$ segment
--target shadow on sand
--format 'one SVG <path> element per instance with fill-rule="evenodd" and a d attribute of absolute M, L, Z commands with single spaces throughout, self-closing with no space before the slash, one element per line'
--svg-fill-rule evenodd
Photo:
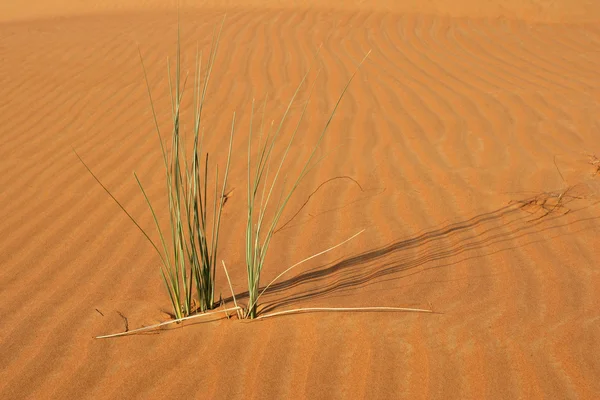
<path fill-rule="evenodd" d="M 569 226 L 569 233 L 573 233 L 573 226 L 581 224 L 581 230 L 588 228 L 587 222 L 600 219 L 599 215 L 580 219 L 575 214 L 590 206 L 589 202 L 576 209 L 570 203 L 582 199 L 568 194 L 560 198 L 545 193 L 465 220 L 445 225 L 406 239 L 397 241 L 382 247 L 368 251 L 329 265 L 315 267 L 288 279 L 273 284 L 265 294 L 274 299 L 263 303 L 261 314 L 292 305 L 299 306 L 305 301 L 364 287 L 371 284 L 397 279 L 432 269 L 448 267 L 470 260 L 489 256 L 500 252 L 509 251 L 566 234 L 562 228 Z M 248 292 L 236 294 L 238 300 L 247 298 Z"/>

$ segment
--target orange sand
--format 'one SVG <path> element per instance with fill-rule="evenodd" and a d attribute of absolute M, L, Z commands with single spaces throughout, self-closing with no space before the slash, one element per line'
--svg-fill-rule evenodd
<path fill-rule="evenodd" d="M 373 52 L 344 99 L 319 154 L 328 156 L 300 187 L 283 221 L 292 216 L 319 184 L 332 177 L 347 176 L 357 180 L 337 179 L 320 188 L 292 221 L 276 235 L 264 274 L 265 283 L 296 261 L 339 242 L 365 227 L 367 231 L 352 243 L 307 264 L 282 279 L 265 298 L 264 306 L 272 311 L 306 307 L 382 305 L 433 308 L 438 314 L 397 313 L 306 314 L 246 323 L 234 319 L 186 323 L 182 329 L 108 340 L 94 340 L 94 336 L 123 330 L 126 316 L 130 329 L 168 320 L 169 302 L 158 273 L 158 259 L 147 242 L 79 163 L 72 150 L 73 146 L 132 214 L 153 232 L 152 220 L 131 172 L 137 171 L 158 207 L 163 200 L 163 171 L 137 51 L 138 42 L 146 62 L 164 130 L 169 119 L 166 57 L 174 55 L 176 39 L 176 1 L 140 0 L 35 0 L 0 4 L 0 399 L 86 398 L 315 399 L 353 398 L 462 399 L 600 399 L 600 205 L 600 177 L 587 155 L 600 155 L 600 2 L 588 0 L 530 1 L 337 1 L 329 8 L 318 8 L 319 1 L 236 0 L 182 1 L 183 62 L 190 70 L 197 44 L 207 51 L 213 26 L 228 12 L 206 110 L 207 146 L 221 162 L 233 111 L 239 112 L 230 185 L 234 190 L 226 206 L 220 255 L 230 267 L 235 290 L 244 303 L 243 235 L 245 194 L 245 152 L 251 100 L 269 97 L 267 119 L 278 117 L 309 65 L 321 66 L 319 83 L 291 163 L 285 173 L 295 172 L 358 60 L 371 48 Z M 217 289 L 230 299 L 224 275 L 219 271 Z M 312 55 L 322 42 L 324 46 L 316 63 Z"/>

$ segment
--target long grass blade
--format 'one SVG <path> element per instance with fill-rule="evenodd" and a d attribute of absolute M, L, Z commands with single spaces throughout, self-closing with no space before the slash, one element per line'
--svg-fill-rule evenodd
<path fill-rule="evenodd" d="M 303 308 L 288 310 L 272 313 L 262 315 L 256 318 L 256 320 L 291 314 L 314 312 L 407 312 L 430 313 L 436 313 L 432 310 L 415 308 L 391 307 L 340 307 L 339 308 L 333 307 L 319 307 Z"/>

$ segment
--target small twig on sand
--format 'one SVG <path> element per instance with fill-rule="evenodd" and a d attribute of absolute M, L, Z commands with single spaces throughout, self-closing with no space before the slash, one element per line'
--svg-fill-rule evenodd
<path fill-rule="evenodd" d="M 120 311 L 117 311 L 117 312 L 122 319 L 124 320 L 125 326 L 125 332 L 128 332 L 129 330 L 128 318 L 123 315 Z"/>
<path fill-rule="evenodd" d="M 576 199 L 581 199 L 582 197 L 569 194 L 569 193 L 575 186 L 570 186 L 563 191 L 545 192 L 526 200 L 516 201 L 511 201 L 511 203 L 519 203 L 521 204 L 520 208 L 531 214 L 536 214 L 538 211 L 543 210 L 543 214 L 537 218 L 533 219 L 533 221 L 543 218 L 557 210 L 561 210 L 564 209 L 563 215 L 571 211 L 565 204 Z M 529 207 L 533 208 L 533 212 L 526 209 Z"/>
<path fill-rule="evenodd" d="M 555 166 L 561 178 L 565 184 L 567 183 L 557 164 L 556 159 L 556 154 L 553 159 L 554 163 Z"/>

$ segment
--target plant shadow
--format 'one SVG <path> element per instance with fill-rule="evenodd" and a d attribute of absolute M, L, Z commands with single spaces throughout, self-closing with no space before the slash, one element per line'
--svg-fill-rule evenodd
<path fill-rule="evenodd" d="M 264 295 L 272 301 L 265 300 L 260 314 L 274 311 L 282 307 L 301 304 L 306 301 L 342 293 L 371 285 L 400 279 L 429 270 L 448 267 L 498 253 L 516 249 L 549 239 L 548 232 L 554 237 L 566 234 L 561 228 L 569 226 L 569 233 L 573 233 L 572 225 L 581 224 L 586 229 L 585 222 L 599 220 L 600 216 L 580 217 L 574 214 L 590 206 L 589 202 L 580 203 L 581 197 L 569 196 L 561 197 L 559 206 L 549 207 L 547 197 L 539 195 L 522 201 L 512 202 L 507 206 L 460 221 L 444 225 L 328 265 L 322 265 L 303 272 L 291 278 L 271 285 Z M 238 300 L 249 297 L 246 292 L 237 295 Z M 576 208 L 570 203 L 578 202 L 580 206 Z"/>

